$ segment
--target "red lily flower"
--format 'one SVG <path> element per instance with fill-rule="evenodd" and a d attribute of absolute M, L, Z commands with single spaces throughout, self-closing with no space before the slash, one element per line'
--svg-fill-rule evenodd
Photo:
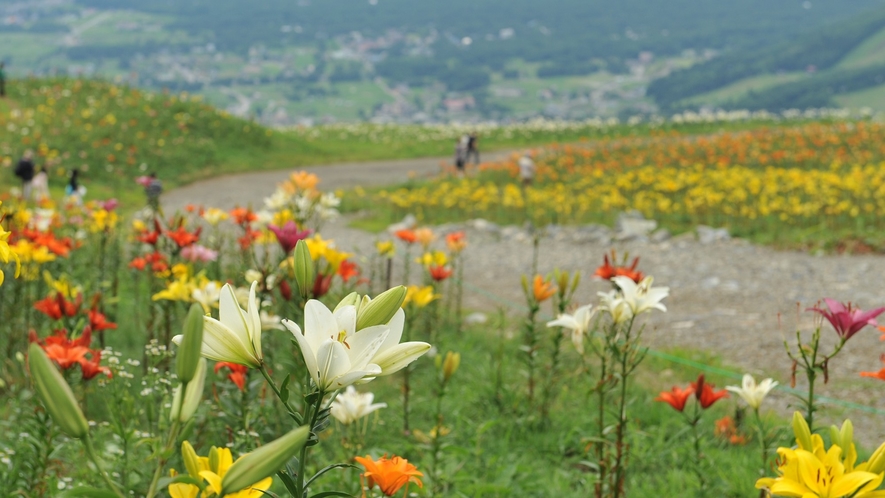
<path fill-rule="evenodd" d="M 316 277 L 312 291 L 314 298 L 318 298 L 323 296 L 329 291 L 334 275 L 330 275 L 326 276 L 320 274 Z"/>
<path fill-rule="evenodd" d="M 693 389 L 694 389 L 696 398 L 703 409 L 707 409 L 720 399 L 727 398 L 729 395 L 727 390 L 721 390 L 714 393 L 713 385 L 705 382 L 704 375 L 700 374 L 696 382 L 691 384 Z"/>
<path fill-rule="evenodd" d="M 80 361 L 82 376 L 84 380 L 90 380 L 100 373 L 103 373 L 109 377 L 112 377 L 112 371 L 107 367 L 100 366 L 101 356 L 101 350 L 91 350 L 90 352 L 92 356 L 91 360 L 86 360 L 85 357 Z"/>
<path fill-rule="evenodd" d="M 51 252 L 58 256 L 67 257 L 73 245 L 72 241 L 68 238 L 61 239 L 57 239 L 53 233 L 49 231 L 44 232 L 28 229 L 24 229 L 21 235 L 35 244 L 39 246 L 45 247 Z"/>
<path fill-rule="evenodd" d="M 107 330 L 112 329 L 117 329 L 117 324 L 112 322 L 107 321 L 106 316 L 100 312 L 99 312 L 97 308 L 92 308 L 87 311 L 89 320 L 90 328 L 95 331 Z"/>
<path fill-rule="evenodd" d="M 227 379 L 231 381 L 243 392 L 245 388 L 246 378 L 248 371 L 248 366 L 227 362 L 217 362 L 214 368 L 215 373 L 217 374 L 221 368 L 228 368 L 231 372 L 227 375 Z"/>
<path fill-rule="evenodd" d="M 237 239 L 241 249 L 248 249 L 252 243 L 254 241 L 260 236 L 261 232 L 256 230 L 252 230 L 248 228 L 245 228 L 245 232 L 243 236 Z"/>
<path fill-rule="evenodd" d="M 179 249 L 195 243 L 199 240 L 201 229 L 201 227 L 196 229 L 193 233 L 188 232 L 183 226 L 181 226 L 174 231 L 166 231 L 166 236 L 178 245 Z"/>
<path fill-rule="evenodd" d="M 63 370 L 68 369 L 86 360 L 85 355 L 91 352 L 89 348 L 91 341 L 91 330 L 87 326 L 79 338 L 71 340 L 67 336 L 68 332 L 64 329 L 57 330 L 53 336 L 48 337 L 42 341 L 38 339 L 35 331 L 31 330 L 29 333 L 29 342 L 34 342 L 39 344 L 44 350 L 49 358 L 55 362 Z"/>
<path fill-rule="evenodd" d="M 147 259 L 140 257 L 136 257 L 130 262 L 128 266 L 133 269 L 140 271 L 144 270 L 147 264 Z"/>
<path fill-rule="evenodd" d="M 291 300 L 292 296 L 292 289 L 290 285 L 287 281 L 283 280 L 278 284 L 278 286 L 282 298 L 287 301 Z"/>
<path fill-rule="evenodd" d="M 229 212 L 236 224 L 245 225 L 257 219 L 257 215 L 250 210 L 251 209 L 237 207 Z"/>
<path fill-rule="evenodd" d="M 660 401 L 668 403 L 672 407 L 679 412 L 683 412 L 688 398 L 694 393 L 694 389 L 690 387 L 684 389 L 674 386 L 670 392 L 665 391 L 660 393 L 660 395 L 653 401 Z"/>
<path fill-rule="evenodd" d="M 274 233 L 278 241 L 285 252 L 287 254 L 293 250 L 298 241 L 306 238 L 311 234 L 311 230 L 300 231 L 296 223 L 290 220 L 281 227 L 272 224 L 268 225 L 268 229 Z"/>
<path fill-rule="evenodd" d="M 348 282 L 352 278 L 360 276 L 359 266 L 349 260 L 343 260 L 339 266 L 337 273 L 340 276 L 344 282 Z"/>
<path fill-rule="evenodd" d="M 853 308 L 851 303 L 844 304 L 829 298 L 824 299 L 829 312 L 816 307 L 809 308 L 805 311 L 813 311 L 820 314 L 829 321 L 843 341 L 849 339 L 855 334 L 867 325 L 871 325 L 876 326 L 875 318 L 885 311 L 885 307 L 878 308 L 864 312 L 858 308 Z"/>
<path fill-rule="evenodd" d="M 78 294 L 77 299 L 72 302 L 65 299 L 62 293 L 58 292 L 55 296 L 50 296 L 42 300 L 38 301 L 33 305 L 35 309 L 45 314 L 54 320 L 58 320 L 65 316 L 72 317 L 77 314 L 82 303 L 82 294 Z"/>
<path fill-rule="evenodd" d="M 439 266 L 433 265 L 428 268 L 429 273 L 431 277 L 434 281 L 442 281 L 446 279 L 452 275 L 453 270 L 444 266 Z"/>
<path fill-rule="evenodd" d="M 635 258 L 630 266 L 613 266 L 610 261 L 608 255 L 604 255 L 604 263 L 602 266 L 598 267 L 594 274 L 595 277 L 606 280 L 610 280 L 614 277 L 619 276 L 625 276 L 638 283 L 644 278 L 644 274 L 636 269 L 640 258 Z M 614 260 L 614 252 L 612 258 Z"/>

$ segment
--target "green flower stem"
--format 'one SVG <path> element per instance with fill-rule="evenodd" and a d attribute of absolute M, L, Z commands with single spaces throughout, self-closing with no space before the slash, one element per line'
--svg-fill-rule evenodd
<path fill-rule="evenodd" d="M 284 397 L 267 370 L 266 365 L 262 362 L 259 369 L 266 381 L 280 401 L 281 401 L 291 418 L 298 424 L 302 424 L 303 419 L 301 415 L 295 411 Z"/>
<path fill-rule="evenodd" d="M 305 443 L 301 450 L 298 462 L 297 485 L 298 494 L 295 498 L 303 498 L 307 496 L 305 486 L 305 475 L 307 467 L 307 463 L 308 453 L 310 446 Z M 321 409 L 322 402 L 325 394 L 322 390 L 318 390 L 315 394 L 317 399 L 313 405 L 306 405 L 305 409 L 304 420 L 309 420 L 309 428 L 312 433 Z"/>
<path fill-rule="evenodd" d="M 173 420 L 168 433 L 166 441 L 157 459 L 157 465 L 150 484 L 146 497 L 151 498 L 157 495 L 159 480 L 161 477 L 165 466 L 168 461 L 169 457 L 173 452 L 181 425 L 179 418 L 184 406 L 186 394 L 187 383 L 183 382 L 179 389 L 181 393 L 177 413 L 180 415 Z"/>
<path fill-rule="evenodd" d="M 692 428 L 695 459 L 694 471 L 698 480 L 701 494 L 703 496 L 706 486 L 706 481 L 702 469 L 702 460 L 703 456 L 701 448 L 701 435 L 698 430 L 698 426 L 701 419 L 701 409 L 698 403 L 694 403 L 694 415 L 689 419 L 686 420 Z"/>
<path fill-rule="evenodd" d="M 767 433 L 764 422 L 759 412 L 759 408 L 754 408 L 754 413 L 761 447 L 762 465 L 763 473 L 767 469 L 768 463 L 768 448 Z"/>
<path fill-rule="evenodd" d="M 95 453 L 94 447 L 90 436 L 87 434 L 82 440 L 85 450 L 87 456 L 95 466 L 97 471 L 105 483 L 113 493 L 122 498 L 125 498 L 122 493 L 110 478 L 110 476 L 102 468 Z"/>

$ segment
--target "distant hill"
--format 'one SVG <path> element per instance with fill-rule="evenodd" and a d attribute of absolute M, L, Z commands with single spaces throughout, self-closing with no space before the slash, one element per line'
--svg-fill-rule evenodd
<path fill-rule="evenodd" d="M 647 92 L 663 110 L 673 110 L 709 105 L 725 108 L 764 109 L 775 111 L 793 108 L 821 107 L 843 105 L 846 101 L 839 98 L 885 84 L 885 8 L 879 8 L 854 18 L 801 34 L 794 39 L 754 50 L 730 51 L 710 61 L 677 71 L 650 84 Z"/>

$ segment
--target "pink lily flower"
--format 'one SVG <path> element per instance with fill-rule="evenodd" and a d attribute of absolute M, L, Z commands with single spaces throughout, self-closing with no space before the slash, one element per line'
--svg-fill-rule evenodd
<path fill-rule="evenodd" d="M 218 252 L 201 245 L 193 244 L 186 247 L 181 250 L 181 255 L 183 259 L 193 262 L 206 262 L 215 261 L 218 256 Z"/>
<path fill-rule="evenodd" d="M 867 325 L 877 325 L 875 318 L 885 311 L 885 306 L 864 312 L 858 308 L 852 309 L 851 303 L 844 304 L 829 298 L 824 299 L 829 311 L 823 310 L 817 307 L 808 308 L 807 311 L 813 311 L 819 313 L 829 321 L 837 333 L 843 340 L 847 340 Z"/>
<path fill-rule="evenodd" d="M 287 254 L 293 250 L 298 241 L 306 238 L 311 234 L 311 230 L 300 231 L 296 223 L 292 221 L 288 221 L 282 228 L 272 224 L 268 225 L 268 229 L 274 233 L 283 249 Z"/>

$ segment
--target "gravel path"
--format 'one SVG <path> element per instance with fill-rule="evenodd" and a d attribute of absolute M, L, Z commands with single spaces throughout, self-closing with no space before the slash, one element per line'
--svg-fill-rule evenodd
<path fill-rule="evenodd" d="M 885 274 L 885 258 L 876 256 L 814 255 L 796 252 L 776 251 L 737 239 L 703 244 L 689 233 L 658 243 L 638 241 L 622 243 L 581 242 L 570 236 L 572 230 L 566 228 L 541 240 L 540 272 L 547 272 L 556 267 L 570 271 L 581 270 L 586 278 L 601 263 L 602 257 L 611 247 L 641 256 L 640 269 L 655 275 L 655 284 L 669 286 L 671 294 L 665 302 L 669 312 L 650 314 L 644 339 L 654 349 L 677 348 L 712 351 L 728 366 L 770 377 L 789 385 L 790 363 L 784 352 L 784 339 L 794 340 L 797 327 L 808 332 L 813 326 L 814 314 L 799 312 L 823 297 L 850 300 L 864 309 L 885 304 L 885 289 L 877 278 Z M 477 228 L 465 223 L 470 244 L 465 253 L 466 307 L 490 312 L 503 303 L 521 304 L 520 274 L 529 272 L 533 247 L 521 230 Z M 823 394 L 885 410 L 885 399 L 880 381 L 858 378 L 858 371 L 876 371 L 880 368 L 879 355 L 884 349 L 875 330 L 867 329 L 852 338 L 831 365 L 831 382 L 821 390 Z M 221 177 L 169 192 L 163 199 L 165 206 L 175 208 L 191 202 L 227 208 L 250 203 L 257 206 L 289 172 L 279 171 Z M 442 159 L 409 160 L 335 165 L 306 168 L 321 177 L 321 188 L 328 190 L 362 185 L 380 185 L 401 181 L 412 171 L 421 176 L 437 173 Z M 885 418 L 856 410 L 841 411 L 835 407 L 825 413 L 834 420 L 851 416 L 859 437 L 869 447 L 885 439 Z M 379 236 L 347 227 L 347 217 L 325 227 L 323 234 L 336 240 L 340 247 L 368 254 Z M 577 302 L 595 302 L 596 292 L 609 289 L 606 283 L 583 279 Z M 786 414 L 792 398 L 784 394 L 775 394 L 775 405 Z M 828 341 L 836 335 L 826 325 L 823 334 Z M 665 370 L 661 382 L 669 386 Z"/>

